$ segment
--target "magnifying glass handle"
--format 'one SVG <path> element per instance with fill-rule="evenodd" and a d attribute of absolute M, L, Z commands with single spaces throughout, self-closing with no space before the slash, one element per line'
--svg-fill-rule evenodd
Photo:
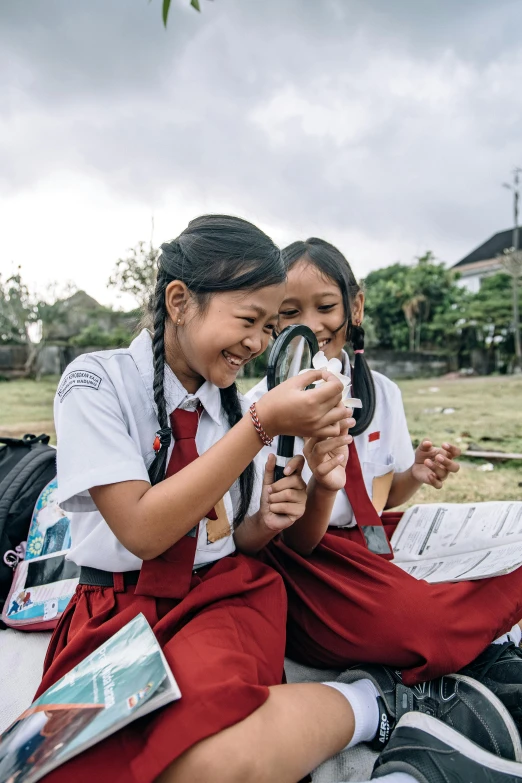
<path fill-rule="evenodd" d="M 276 458 L 276 464 L 274 472 L 274 479 L 277 481 L 284 477 L 284 470 L 289 461 L 291 460 L 294 455 L 294 443 L 295 439 L 294 436 L 283 435 L 278 437 L 278 446 Z"/>
<path fill-rule="evenodd" d="M 284 477 L 284 467 L 282 467 L 278 465 L 276 465 L 274 472 L 274 482 L 278 481 L 282 478 Z"/>

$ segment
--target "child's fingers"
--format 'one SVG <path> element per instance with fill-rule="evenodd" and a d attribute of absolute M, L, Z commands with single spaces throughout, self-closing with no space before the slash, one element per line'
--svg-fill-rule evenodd
<path fill-rule="evenodd" d="M 274 482 L 274 476 L 276 461 L 275 454 L 270 453 L 267 459 L 263 480 L 263 485 L 272 485 Z"/>
<path fill-rule="evenodd" d="M 304 514 L 305 506 L 304 502 L 300 504 L 284 503 L 270 504 L 269 508 L 271 513 L 277 515 L 282 515 L 290 517 L 294 521 L 299 518 Z"/>
<path fill-rule="evenodd" d="M 347 409 L 343 406 L 338 404 L 334 407 L 326 412 L 321 418 L 319 422 L 320 426 L 325 426 L 336 423 L 340 425 L 340 423 L 349 418 L 349 414 Z"/>
<path fill-rule="evenodd" d="M 420 444 L 418 447 L 418 451 L 423 452 L 429 453 L 432 449 L 433 445 L 431 441 L 427 439 L 424 439 Z"/>
<path fill-rule="evenodd" d="M 314 456 L 322 457 L 328 453 L 334 451 L 347 445 L 353 441 L 353 436 L 344 434 L 336 437 L 318 441 L 316 443 L 312 450 Z"/>
<path fill-rule="evenodd" d="M 449 458 L 444 456 L 444 454 L 437 454 L 434 461 L 436 465 L 440 465 L 442 467 L 449 473 L 458 473 L 460 469 L 460 466 L 458 462 L 454 462 L 453 460 Z"/>
<path fill-rule="evenodd" d="M 339 382 L 328 381 L 313 389 L 308 391 L 310 403 L 318 412 L 325 413 L 342 401 L 343 385 Z"/>
<path fill-rule="evenodd" d="M 447 443 L 442 443 L 442 447 L 449 457 L 458 458 L 462 453 L 461 449 L 451 444 Z"/>
<path fill-rule="evenodd" d="M 334 455 L 329 459 L 325 460 L 315 467 L 314 474 L 315 474 L 321 477 L 325 477 L 333 470 L 340 465 L 344 463 L 346 459 L 346 455 L 338 454 L 339 455 Z"/>
<path fill-rule="evenodd" d="M 441 489 L 444 483 L 433 474 L 428 478 L 428 483 L 433 487 L 437 489 Z"/>
<path fill-rule="evenodd" d="M 270 507 L 275 503 L 301 503 L 306 501 L 306 498 L 302 488 L 286 488 L 282 490 L 271 494 L 269 500 Z"/>
<path fill-rule="evenodd" d="M 448 476 L 448 470 L 437 462 L 435 462 L 429 459 L 425 459 L 424 463 L 432 472 L 438 479 L 443 480 Z"/>
<path fill-rule="evenodd" d="M 307 461 L 314 450 L 315 446 L 318 442 L 317 438 L 310 437 L 304 439 L 304 444 L 303 453 Z"/>
<path fill-rule="evenodd" d="M 350 418 L 342 419 L 339 424 L 340 428 L 340 435 L 342 436 L 348 434 L 349 429 L 355 426 L 355 420 L 353 417 L 353 412 L 351 408 L 347 408 L 347 413 L 348 411 Z"/>
<path fill-rule="evenodd" d="M 306 490 L 306 484 L 300 475 L 296 473 L 289 476 L 281 479 L 273 484 L 271 488 L 271 492 L 274 493 L 280 492 L 286 489 L 300 488 Z"/>
<path fill-rule="evenodd" d="M 300 476 L 305 462 L 304 456 L 300 455 L 295 455 L 289 462 L 284 469 L 285 476 L 289 476 L 295 474 Z"/>
<path fill-rule="evenodd" d="M 308 386 L 319 380 L 326 380 L 325 374 L 323 370 L 316 370 L 312 369 L 310 370 L 299 374 L 285 382 L 290 386 L 304 390 Z"/>
<path fill-rule="evenodd" d="M 439 464 L 445 468 L 448 472 L 457 473 L 460 469 L 460 465 L 449 458 L 440 453 L 435 458 L 435 462 Z"/>

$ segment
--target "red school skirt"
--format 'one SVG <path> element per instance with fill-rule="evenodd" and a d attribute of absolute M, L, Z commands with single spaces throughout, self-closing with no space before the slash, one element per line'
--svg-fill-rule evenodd
<path fill-rule="evenodd" d="M 235 554 L 193 574 L 188 595 L 182 601 L 135 594 L 135 586 L 123 587 L 123 580 L 115 578 L 115 588 L 80 585 L 53 634 L 45 661 L 43 679 L 36 695 L 39 695 L 141 612 L 151 625 L 181 690 L 181 699 L 136 721 L 63 765 L 43 779 L 49 783 L 147 783 L 154 780 L 177 758 L 196 743 L 246 718 L 263 704 L 269 695 L 268 687 L 282 682 L 284 662 L 286 607 L 286 595 L 281 577 L 265 564 L 242 554 Z"/>
<path fill-rule="evenodd" d="M 493 641 L 522 619 L 522 567 L 508 575 L 480 580 L 456 583 L 432 584 L 414 578 L 389 561 L 369 551 L 362 543 L 357 529 L 330 528 L 310 557 L 303 557 L 285 545 L 281 539 L 272 541 L 263 552 L 263 559 L 283 576 L 288 596 L 287 655 L 294 660 L 313 667 L 343 669 L 360 663 L 378 663 L 401 669 L 405 684 L 412 685 L 457 671 L 472 661 Z M 391 512 L 382 516 L 386 532 L 391 536 L 402 514 Z"/>

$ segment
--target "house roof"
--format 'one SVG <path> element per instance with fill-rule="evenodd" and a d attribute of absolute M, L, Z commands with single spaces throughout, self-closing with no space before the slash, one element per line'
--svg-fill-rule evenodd
<path fill-rule="evenodd" d="M 508 229 L 497 233 L 458 262 L 452 268 L 457 268 L 481 261 L 496 259 L 504 250 L 513 246 L 513 229 Z M 521 226 L 519 236 L 518 249 L 522 249 L 522 228 Z"/>

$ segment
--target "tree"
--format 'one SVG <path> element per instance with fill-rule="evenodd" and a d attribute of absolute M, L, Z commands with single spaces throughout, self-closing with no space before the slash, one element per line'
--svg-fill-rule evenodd
<path fill-rule="evenodd" d="M 458 320 L 454 312 L 456 305 L 462 300 L 463 292 L 456 284 L 452 273 L 428 251 L 416 259 L 416 263 L 412 266 L 396 263 L 386 268 L 370 273 L 364 282 L 366 290 L 366 310 L 372 319 L 377 339 L 381 346 L 398 350 L 445 347 L 447 339 L 446 331 L 439 326 L 439 314 L 452 312 L 452 320 Z"/>
<path fill-rule="evenodd" d="M 510 278 L 508 274 L 500 272 L 482 280 L 480 290 L 476 293 L 468 296 L 460 310 L 457 326 L 460 333 L 460 350 L 464 351 L 476 347 L 486 350 L 490 355 L 490 365 L 495 366 L 494 355 L 498 351 L 506 369 L 511 364 L 515 353 L 512 303 L 506 294 L 509 290 L 510 284 Z M 522 298 L 519 292 L 519 305 L 522 304 Z"/>
<path fill-rule="evenodd" d="M 371 272 L 363 282 L 366 293 L 365 313 L 372 319 L 377 342 L 381 347 L 399 350 L 406 349 L 408 345 L 408 329 L 401 306 L 402 290 L 408 267 L 396 262 L 388 267 Z"/>
<path fill-rule="evenodd" d="M 412 292 L 410 297 L 403 302 L 402 309 L 409 328 L 409 351 L 420 350 L 421 323 L 423 308 L 427 303 L 426 297 L 422 294 Z"/>
<path fill-rule="evenodd" d="M 0 343 L 30 344 L 29 330 L 30 324 L 37 320 L 37 312 L 36 303 L 21 275 L 21 270 L 19 266 L 16 272 L 4 281 L 0 274 Z"/>
<path fill-rule="evenodd" d="M 520 330 L 519 281 L 522 276 L 522 252 L 514 247 L 504 251 L 504 255 L 501 258 L 503 267 L 511 277 L 512 297 L 513 307 L 512 305 L 513 325 L 516 363 L 517 371 L 522 371 L 522 348 Z M 518 246 L 518 237 L 519 229 L 517 224 L 515 231 L 516 243 Z M 516 213 L 516 219 L 518 219 L 518 213 Z"/>
<path fill-rule="evenodd" d="M 109 287 L 118 288 L 121 292 L 131 294 L 141 309 L 146 309 L 149 298 L 154 290 L 157 272 L 157 264 L 160 251 L 151 244 L 141 241 L 135 248 L 129 249 L 127 258 L 121 258 L 117 261 L 114 272 L 108 282 Z"/>

